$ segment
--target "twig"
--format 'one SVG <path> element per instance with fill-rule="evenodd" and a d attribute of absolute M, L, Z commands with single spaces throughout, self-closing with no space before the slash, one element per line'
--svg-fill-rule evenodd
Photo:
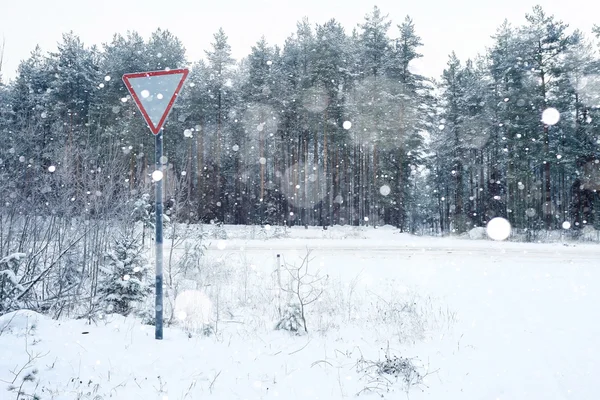
<path fill-rule="evenodd" d="M 219 377 L 222 371 L 219 371 L 214 378 L 209 386 L 209 390 L 212 395 L 212 391 L 217 378 Z"/>
<path fill-rule="evenodd" d="M 292 355 L 299 352 L 305 348 L 309 345 L 312 339 L 308 341 L 303 347 L 288 354 L 288 355 Z"/>

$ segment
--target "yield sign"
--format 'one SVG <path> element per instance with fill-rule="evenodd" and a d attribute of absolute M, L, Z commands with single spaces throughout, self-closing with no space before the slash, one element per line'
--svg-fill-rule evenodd
<path fill-rule="evenodd" d="M 151 130 L 153 134 L 157 135 L 164 124 L 167 117 L 180 91 L 189 71 L 186 69 L 177 69 L 175 70 L 154 71 L 148 72 L 132 73 L 123 75 L 123 80 L 130 93 Z"/>

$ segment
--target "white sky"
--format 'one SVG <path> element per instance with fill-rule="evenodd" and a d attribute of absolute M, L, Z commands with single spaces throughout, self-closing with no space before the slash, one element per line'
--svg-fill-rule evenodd
<path fill-rule="evenodd" d="M 269 43 L 283 45 L 285 38 L 296 30 L 296 22 L 306 15 L 312 23 L 322 23 L 334 17 L 350 32 L 376 4 L 393 21 L 389 36 L 397 36 L 396 25 L 402 22 L 407 14 L 412 17 L 424 44 L 422 51 L 424 55 L 420 69 L 423 74 L 438 77 L 445 66 L 448 54 L 454 49 L 462 60 L 474 56 L 491 43 L 490 37 L 506 17 L 515 25 L 523 23 L 525 14 L 536 4 L 540 4 L 549 14 L 553 14 L 574 28 L 578 28 L 589 34 L 594 23 L 600 23 L 597 12 L 600 6 L 591 0 L 487 0 L 420 0 L 410 1 L 388 0 L 369 1 L 349 0 L 222 0 L 207 2 L 195 0 L 166 1 L 162 0 L 0 0 L 0 42 L 3 35 L 6 42 L 3 73 L 5 80 L 14 78 L 19 62 L 27 57 L 38 43 L 44 51 L 54 51 L 62 33 L 72 30 L 88 45 L 109 42 L 114 33 L 135 30 L 147 38 L 158 27 L 169 30 L 181 39 L 187 50 L 188 60 L 195 61 L 204 56 L 204 50 L 209 49 L 213 34 L 222 26 L 229 38 L 234 58 L 240 58 L 249 54 L 251 46 L 264 34 Z"/>

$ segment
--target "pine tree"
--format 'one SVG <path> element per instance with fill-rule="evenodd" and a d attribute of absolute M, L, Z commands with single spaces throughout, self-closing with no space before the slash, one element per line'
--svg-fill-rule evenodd
<path fill-rule="evenodd" d="M 151 292 L 151 287 L 148 280 L 149 266 L 143 257 L 141 246 L 138 239 L 122 232 L 114 241 L 106 257 L 106 263 L 102 270 L 103 274 L 99 284 L 98 292 L 101 301 L 105 303 L 108 311 L 127 316 L 135 309 L 137 303 L 142 302 Z"/>
<path fill-rule="evenodd" d="M 229 110 L 231 109 L 233 96 L 230 88 L 232 84 L 232 68 L 234 61 L 231 57 L 231 49 L 223 28 L 214 34 L 214 40 L 211 51 L 206 51 L 208 72 L 208 78 L 207 87 L 210 99 L 205 132 L 214 134 L 214 140 L 211 147 L 211 156 L 210 163 L 213 180 L 212 184 L 214 196 L 210 201 L 211 205 L 218 220 L 223 222 L 225 214 L 226 200 L 224 188 L 225 183 L 222 171 L 223 155 L 223 144 L 226 138 L 229 123 L 228 118 Z"/>

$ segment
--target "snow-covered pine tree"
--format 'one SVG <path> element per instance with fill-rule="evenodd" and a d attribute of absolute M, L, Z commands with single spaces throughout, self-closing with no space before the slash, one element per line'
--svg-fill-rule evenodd
<path fill-rule="evenodd" d="M 121 232 L 115 239 L 111 248 L 106 255 L 107 263 L 101 270 L 102 274 L 99 285 L 100 300 L 106 304 L 107 310 L 126 316 L 133 311 L 135 304 L 143 301 L 151 291 L 148 273 L 149 266 L 142 254 L 142 249 L 138 238 Z"/>
<path fill-rule="evenodd" d="M 24 292 L 24 288 L 19 282 L 17 275 L 19 272 L 19 266 L 21 259 L 26 257 L 26 253 L 14 253 L 0 259 L 0 315 L 18 307 L 15 302 L 17 296 Z"/>

